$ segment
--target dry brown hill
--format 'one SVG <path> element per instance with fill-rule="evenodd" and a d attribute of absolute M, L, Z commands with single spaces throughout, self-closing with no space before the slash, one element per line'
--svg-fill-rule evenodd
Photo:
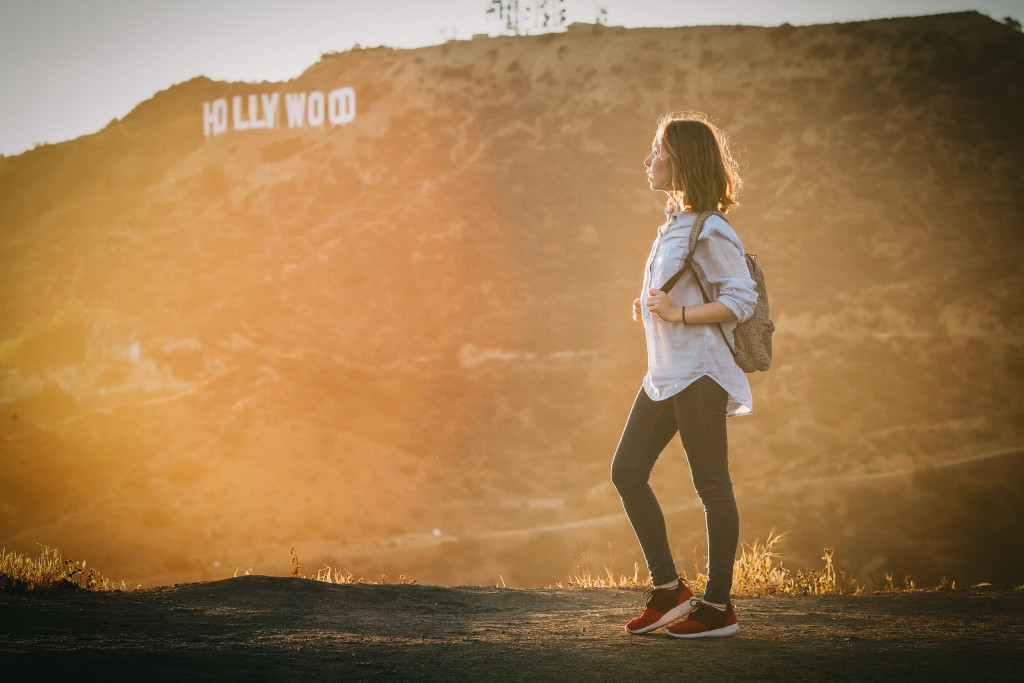
<path fill-rule="evenodd" d="M 201 77 L 161 92 L 95 135 L 0 159 L 0 399 L 3 403 L 0 541 L 23 551 L 43 542 L 135 583 L 225 577 L 238 567 L 283 574 L 293 540 L 306 565 L 343 565 L 363 575 L 408 573 L 423 582 L 541 585 L 562 579 L 579 540 L 600 564 L 611 540 L 618 569 L 629 570 L 641 557 L 607 476 L 608 461 L 644 368 L 643 341 L 627 314 L 661 209 L 640 168 L 660 113 L 696 108 L 717 116 L 742 154 L 748 184 L 732 223 L 766 268 L 778 332 L 774 370 L 753 378 L 756 415 L 731 427 L 733 471 L 748 541 L 777 525 L 792 528 L 790 565 L 816 564 L 823 545 L 835 545 L 837 562 L 856 573 L 912 571 L 919 580 L 1022 581 L 1022 513 L 1022 329 L 1024 36 L 975 13 L 820 26 L 624 29 L 576 26 L 564 34 L 465 41 L 414 50 L 371 49 L 328 55 L 290 83 L 217 83 Z M 358 114 L 348 126 L 203 133 L 203 102 L 240 95 L 322 91 L 354 87 Z M 703 540 L 702 518 L 677 444 L 663 458 L 655 477 L 683 559 Z"/>

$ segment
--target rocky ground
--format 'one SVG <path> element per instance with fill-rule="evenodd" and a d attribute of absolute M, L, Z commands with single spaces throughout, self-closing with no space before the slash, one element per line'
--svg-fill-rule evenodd
<path fill-rule="evenodd" d="M 790 680 L 1016 680 L 1024 661 L 1024 591 L 990 587 L 928 593 L 736 599 L 741 631 L 733 638 L 680 641 L 657 633 L 630 637 L 621 627 L 643 603 L 640 592 L 624 590 L 457 588 L 410 585 L 334 585 L 293 578 L 248 576 L 213 582 L 187 584 L 122 593 L 0 594 L 0 668 L 7 674 L 20 673 L 181 680 L 276 680 L 308 675 L 328 676 L 327 680 L 611 680 L 668 678 Z"/>

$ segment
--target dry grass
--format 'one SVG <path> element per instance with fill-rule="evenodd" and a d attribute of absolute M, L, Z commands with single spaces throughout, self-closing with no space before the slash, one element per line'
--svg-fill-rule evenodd
<path fill-rule="evenodd" d="M 876 588 L 873 593 L 900 593 L 952 591 L 957 589 L 956 581 L 950 581 L 947 577 L 942 577 L 938 586 L 927 588 L 918 588 L 914 579 L 912 576 L 905 576 L 902 584 L 897 584 L 894 580 L 894 575 L 884 571 L 881 586 Z M 982 583 L 975 586 L 975 588 L 982 587 L 986 587 L 992 585 L 987 583 Z M 879 583 L 872 577 L 872 581 L 877 587 Z"/>
<path fill-rule="evenodd" d="M 304 579 L 336 584 L 366 584 L 387 585 L 392 583 L 388 576 L 383 574 L 376 580 L 367 580 L 362 577 L 357 577 L 343 568 L 333 568 L 326 566 L 318 570 L 315 575 L 307 576 L 301 573 L 302 567 L 295 549 L 292 545 L 291 552 L 291 576 Z M 410 579 L 403 574 L 399 576 L 398 584 L 411 585 L 416 584 L 416 580 Z"/>
<path fill-rule="evenodd" d="M 96 568 L 86 568 L 86 561 L 65 560 L 57 549 L 40 545 L 39 555 L 35 557 L 4 549 L 0 550 L 0 590 L 14 592 L 48 590 L 84 590 L 104 592 L 133 590 L 122 580 L 118 582 L 105 577 Z"/>
<path fill-rule="evenodd" d="M 612 544 L 608 543 L 609 563 L 605 565 L 603 573 L 595 574 L 592 570 L 587 554 L 581 543 L 577 554 L 573 556 L 574 564 L 574 571 L 569 574 L 568 580 L 564 585 L 559 582 L 554 585 L 559 588 L 642 588 L 647 586 L 646 582 L 641 582 L 639 578 L 640 567 L 638 563 L 634 563 L 632 575 L 616 575 L 614 567 L 614 556 Z"/>
<path fill-rule="evenodd" d="M 778 548 L 789 532 L 777 533 L 773 528 L 764 542 L 757 540 L 750 544 L 743 544 L 740 556 L 735 562 L 733 592 L 737 596 L 756 597 L 786 595 L 860 595 L 865 588 L 841 570 L 837 572 L 832 562 L 833 549 L 825 549 L 823 556 L 824 568 L 793 571 L 783 566 Z M 640 568 L 635 563 L 633 575 L 616 575 L 609 543 L 610 562 L 604 568 L 603 574 L 595 574 L 581 545 L 579 555 L 574 556 L 575 568 L 564 587 L 597 588 L 644 588 L 648 583 L 639 579 Z M 703 593 L 708 578 L 695 562 L 695 573 L 692 578 L 684 573 L 683 578 L 695 593 Z"/>
<path fill-rule="evenodd" d="M 776 549 L 789 532 L 776 533 L 773 528 L 763 543 L 756 539 L 752 544 L 744 546 L 734 566 L 734 594 L 748 596 L 789 595 L 859 595 L 864 589 L 852 576 L 848 576 L 845 571 L 836 571 L 832 561 L 834 549 L 824 548 L 822 559 L 825 565 L 820 569 L 809 569 L 792 571 L 782 565 L 781 555 Z M 706 585 L 706 576 L 697 573 L 702 582 Z"/>
<path fill-rule="evenodd" d="M 778 548 L 789 532 L 776 533 L 773 528 L 763 543 L 756 538 L 752 544 L 743 544 L 740 556 L 735 562 L 733 592 L 736 596 L 755 597 L 790 595 L 860 595 L 865 587 L 842 571 L 836 571 L 832 561 L 833 549 L 824 549 L 822 568 L 793 571 L 783 566 Z M 40 545 L 38 557 L 0 549 L 0 591 L 65 590 L 84 590 L 106 592 L 135 590 L 142 587 L 129 588 L 124 581 L 112 581 L 94 568 L 87 568 L 85 561 L 65 560 L 57 549 Z M 581 543 L 574 559 L 574 567 L 566 582 L 554 584 L 559 588 L 615 588 L 642 589 L 648 586 L 647 579 L 641 580 L 639 563 L 634 563 L 632 574 L 616 574 L 613 547 L 608 543 L 609 560 L 600 573 L 595 573 Z M 345 569 L 325 566 L 312 575 L 305 576 L 294 545 L 291 549 L 291 577 L 336 584 L 363 584 L 386 585 L 393 583 L 386 574 L 373 581 L 358 577 Z M 957 590 L 956 582 L 943 578 L 938 586 L 918 589 L 912 576 L 906 576 L 901 585 L 896 582 L 892 574 L 884 573 L 882 582 L 871 579 L 875 587 L 874 593 L 907 593 Z M 682 577 L 695 593 L 703 593 L 708 578 L 695 561 L 693 578 L 684 573 Z M 412 585 L 418 582 L 403 575 L 399 575 L 398 584 Z M 1023 584 L 1015 590 L 1024 590 Z M 244 575 L 252 574 L 251 568 Z"/>

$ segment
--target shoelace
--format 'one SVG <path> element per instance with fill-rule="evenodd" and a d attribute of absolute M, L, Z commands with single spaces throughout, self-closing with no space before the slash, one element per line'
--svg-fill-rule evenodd
<path fill-rule="evenodd" d="M 721 618 L 722 616 L 727 614 L 728 610 L 720 610 L 714 607 L 705 604 L 699 599 L 695 598 L 690 600 L 693 607 L 687 618 L 689 620 L 695 620 L 699 621 L 699 615 L 703 612 L 710 614 L 712 619 Z"/>
<path fill-rule="evenodd" d="M 695 598 L 690 600 L 692 608 L 688 615 L 687 619 L 695 619 L 701 611 L 709 609 L 703 602 Z"/>
<path fill-rule="evenodd" d="M 675 591 L 681 589 L 679 588 L 683 585 L 681 581 L 675 588 L 667 589 L 668 588 L 659 589 L 652 587 L 646 588 L 644 591 L 645 606 L 649 607 L 651 602 L 654 598 L 655 592 L 659 590 L 666 591 Z"/>

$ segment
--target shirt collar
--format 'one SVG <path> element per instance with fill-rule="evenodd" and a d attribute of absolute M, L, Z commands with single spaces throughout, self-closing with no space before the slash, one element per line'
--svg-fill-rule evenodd
<path fill-rule="evenodd" d="M 682 218 L 690 214 L 687 210 L 679 208 L 673 204 L 665 207 L 666 222 L 661 227 L 658 231 L 662 234 L 675 224 L 679 223 Z"/>

